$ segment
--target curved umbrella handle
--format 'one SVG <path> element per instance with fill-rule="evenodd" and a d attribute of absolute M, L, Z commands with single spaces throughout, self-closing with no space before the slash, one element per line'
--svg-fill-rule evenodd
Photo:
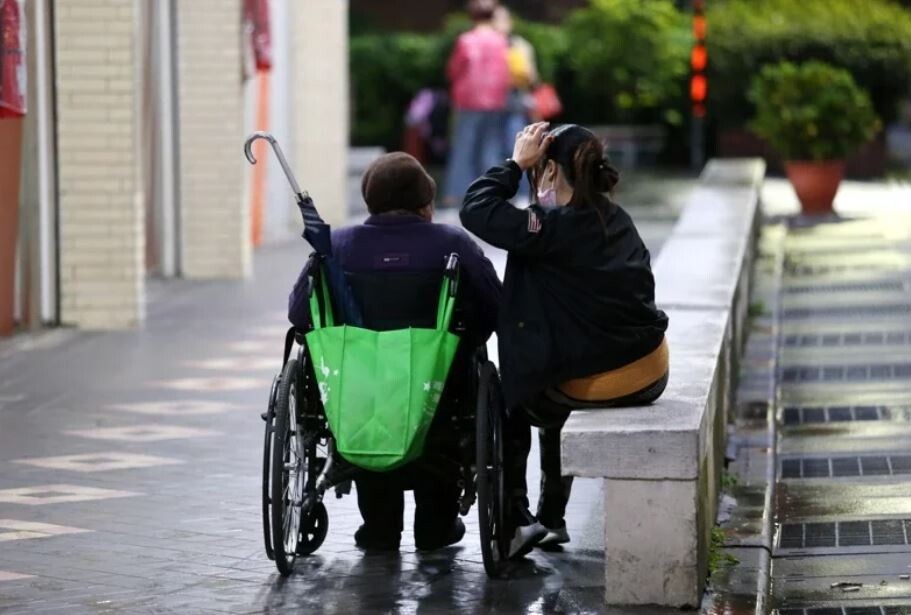
<path fill-rule="evenodd" d="M 244 152 L 247 159 L 250 163 L 255 165 L 257 161 L 253 153 L 252 148 L 253 143 L 259 139 L 265 139 L 271 145 L 288 180 L 295 194 L 299 200 L 309 197 L 307 194 L 302 192 L 277 140 L 271 133 L 263 131 L 258 131 L 250 135 L 245 142 L 244 147 Z"/>

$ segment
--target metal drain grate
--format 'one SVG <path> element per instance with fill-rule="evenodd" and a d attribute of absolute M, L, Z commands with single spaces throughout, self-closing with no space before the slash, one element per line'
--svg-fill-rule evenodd
<path fill-rule="evenodd" d="M 879 292 L 900 291 L 904 290 L 904 284 L 899 281 L 883 281 L 885 282 L 867 283 L 869 282 L 848 283 L 817 285 L 808 285 L 794 286 L 784 289 L 785 294 L 816 294 L 850 292 Z"/>
<path fill-rule="evenodd" d="M 785 336 L 784 345 L 790 347 L 833 347 L 856 346 L 899 345 L 911 345 L 911 331 L 877 331 L 879 332 L 850 333 L 802 334 L 803 335 L 794 334 Z"/>
<path fill-rule="evenodd" d="M 786 271 L 791 277 L 804 276 L 813 276 L 834 273 L 839 273 L 883 270 L 895 270 L 894 266 L 885 267 L 880 264 L 871 264 L 820 265 L 819 266 L 805 265 L 792 265 L 786 267 Z"/>
<path fill-rule="evenodd" d="M 784 317 L 796 319 L 826 317 L 872 317 L 911 313 L 911 304 L 896 304 L 894 305 L 860 305 L 796 308 L 786 309 L 783 313 Z"/>
<path fill-rule="evenodd" d="M 865 607 L 852 606 L 850 607 L 812 607 L 804 609 L 800 608 L 795 609 L 791 608 L 778 609 L 778 615 L 911 615 L 911 606 Z"/>
<path fill-rule="evenodd" d="M 911 532 L 911 520 L 891 519 L 889 520 L 859 521 L 850 521 L 819 523 L 786 523 L 781 526 L 778 546 L 782 549 L 794 549 L 836 547 L 858 547 L 894 545 L 908 545 Z"/>
<path fill-rule="evenodd" d="M 780 464 L 781 479 L 859 477 L 899 475 L 911 474 L 911 455 L 869 455 L 867 456 L 842 456 L 826 458 L 791 458 L 783 459 Z"/>
<path fill-rule="evenodd" d="M 911 379 L 911 363 L 898 363 L 894 364 L 885 363 L 881 364 L 855 365 L 801 366 L 785 368 L 782 373 L 782 379 L 784 383 L 807 382 L 829 382 L 850 381 L 848 382 L 880 380 Z"/>
<path fill-rule="evenodd" d="M 789 426 L 805 424 L 858 421 L 871 421 L 882 420 L 890 418 L 889 408 L 885 406 L 845 406 L 805 407 L 791 406 L 784 409 L 782 418 L 784 425 Z"/>

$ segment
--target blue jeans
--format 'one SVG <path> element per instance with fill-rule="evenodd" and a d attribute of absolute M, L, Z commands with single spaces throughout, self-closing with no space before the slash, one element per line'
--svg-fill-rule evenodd
<path fill-rule="evenodd" d="M 504 113 L 497 111 L 481 111 L 457 110 L 455 116 L 454 135 L 449 157 L 447 176 L 446 200 L 460 205 L 469 185 L 490 168 L 505 160 L 502 151 L 504 123 Z"/>

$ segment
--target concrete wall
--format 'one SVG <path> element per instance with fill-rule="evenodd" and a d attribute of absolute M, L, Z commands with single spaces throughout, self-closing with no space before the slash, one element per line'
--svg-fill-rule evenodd
<path fill-rule="evenodd" d="M 144 243 L 143 216 L 138 190 L 136 115 L 138 76 L 134 41 L 136 13 L 135 0 L 69 0 L 57 3 L 55 12 L 60 231 L 61 322 L 90 329 L 122 328 L 137 325 L 144 317 Z"/>
<path fill-rule="evenodd" d="M 348 0 L 295 0 L 291 6 L 292 54 L 293 58 L 291 80 L 293 87 L 292 122 L 294 137 L 293 163 L 301 188 L 309 191 L 325 220 L 336 228 L 347 221 L 347 170 L 349 137 L 348 70 Z"/>
<path fill-rule="evenodd" d="M 250 215 L 245 196 L 245 171 L 242 150 L 244 136 L 244 101 L 242 83 L 241 0 L 177 0 L 178 36 L 179 180 L 182 244 L 182 274 L 189 278 L 236 278 L 248 275 L 251 269 Z"/>

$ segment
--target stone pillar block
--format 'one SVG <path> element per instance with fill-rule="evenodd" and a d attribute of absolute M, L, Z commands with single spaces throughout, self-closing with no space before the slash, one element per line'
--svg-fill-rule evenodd
<path fill-rule="evenodd" d="M 703 525 L 700 521 L 698 481 L 605 479 L 605 587 L 605 596 L 608 604 L 631 605 L 699 606 L 704 575 L 699 566 L 700 560 L 705 561 L 706 553 Z"/>

